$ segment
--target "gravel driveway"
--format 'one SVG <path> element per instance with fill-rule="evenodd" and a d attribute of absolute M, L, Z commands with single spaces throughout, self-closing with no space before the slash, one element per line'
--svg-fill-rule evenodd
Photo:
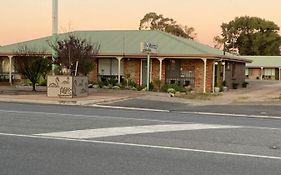
<path fill-rule="evenodd" d="M 252 103 L 265 103 L 263 104 L 270 103 L 277 103 L 281 102 L 280 98 L 281 90 L 281 81 L 276 81 L 262 80 L 264 81 L 258 80 L 248 80 L 249 84 L 247 88 L 240 88 L 236 90 L 230 90 L 222 95 L 212 100 L 213 101 L 217 103 L 227 104 L 232 103 L 239 103 L 243 102 Z"/>

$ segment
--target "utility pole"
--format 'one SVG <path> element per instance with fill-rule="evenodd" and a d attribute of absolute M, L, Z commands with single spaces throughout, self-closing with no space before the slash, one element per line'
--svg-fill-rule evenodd
<path fill-rule="evenodd" d="M 58 0 L 52 0 L 52 42 L 55 42 L 56 37 L 58 33 Z M 55 67 L 54 63 L 56 55 L 56 54 L 55 50 L 52 50 L 52 75 L 55 75 Z"/>
<path fill-rule="evenodd" d="M 150 89 L 150 54 L 151 54 L 149 50 L 147 53 L 147 82 L 146 87 L 148 92 Z"/>

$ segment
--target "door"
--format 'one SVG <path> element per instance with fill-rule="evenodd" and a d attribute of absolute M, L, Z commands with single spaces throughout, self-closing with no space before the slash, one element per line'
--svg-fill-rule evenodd
<path fill-rule="evenodd" d="M 275 80 L 279 80 L 279 68 L 275 68 Z"/>
<path fill-rule="evenodd" d="M 142 78 L 142 82 L 141 80 L 142 85 L 146 85 L 147 83 L 147 60 L 141 60 L 141 64 L 142 70 L 141 68 Z"/>

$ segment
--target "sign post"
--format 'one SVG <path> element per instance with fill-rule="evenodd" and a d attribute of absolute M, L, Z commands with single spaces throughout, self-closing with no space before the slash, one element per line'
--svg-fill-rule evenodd
<path fill-rule="evenodd" d="M 147 56 L 147 81 L 146 86 L 148 92 L 149 90 L 150 86 L 149 88 L 150 82 L 150 54 L 148 51 Z"/>
<path fill-rule="evenodd" d="M 147 55 L 147 78 L 146 87 L 147 91 L 149 91 L 150 77 L 150 57 L 151 53 L 157 53 L 158 46 L 155 44 L 153 44 L 145 42 L 141 42 L 141 52 L 146 53 Z"/>

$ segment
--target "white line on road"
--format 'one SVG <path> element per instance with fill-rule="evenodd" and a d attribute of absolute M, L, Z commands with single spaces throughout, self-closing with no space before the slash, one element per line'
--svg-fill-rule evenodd
<path fill-rule="evenodd" d="M 6 113 L 10 113 L 21 114 L 21 115 L 25 114 L 29 114 L 36 115 L 36 114 L 43 115 L 47 115 L 47 117 L 50 117 L 55 118 L 61 116 L 70 116 L 84 118 L 92 118 L 105 119 L 126 120 L 145 121 L 155 122 L 164 123 L 185 124 L 194 124 L 194 122 L 188 122 L 172 120 L 163 120 L 139 118 L 121 117 L 104 116 L 90 115 L 75 114 L 59 113 L 40 112 L 30 111 L 25 111 L 7 110 L 0 110 L 0 112 Z M 241 127 L 246 128 L 256 129 L 273 130 L 281 130 L 281 128 L 260 127 L 249 126 L 244 125 Z M 184 112 L 189 114 L 208 115 L 218 115 L 216 114 L 225 115 L 230 115 L 232 116 L 236 114 L 226 114 L 214 113 L 196 112 Z M 278 119 L 280 118 L 281 120 L 281 117 L 278 117 Z"/>
<path fill-rule="evenodd" d="M 36 135 L 52 137 L 72 138 L 79 139 L 83 139 L 96 138 L 105 137 L 120 136 L 138 134 L 154 133 L 161 132 L 183 131 L 190 130 L 194 130 L 215 129 L 219 129 L 242 128 L 239 126 L 220 125 L 202 124 L 170 124 L 168 125 L 156 125 L 134 126 L 120 127 L 102 128 L 94 129 L 76 130 L 72 131 L 56 132 L 46 133 L 36 134 Z"/>
<path fill-rule="evenodd" d="M 102 141 L 92 140 L 78 139 L 62 138 L 48 137 L 33 135 L 10 134 L 8 133 L 0 133 L 0 135 L 5 136 L 21 137 L 26 138 L 45 139 L 51 140 L 70 141 L 87 143 L 104 144 L 114 145 L 127 146 L 143 148 L 158 149 L 170 150 L 179 151 L 195 152 L 199 153 L 212 154 L 223 155 L 236 156 L 252 158 L 258 158 L 276 160 L 280 161 L 281 157 L 273 156 L 262 155 L 250 154 L 241 153 L 229 152 L 216 151 L 206 150 L 194 149 L 178 147 L 161 146 L 153 145 L 140 144 L 128 143 L 118 142 Z"/>
<path fill-rule="evenodd" d="M 185 114 L 193 114 L 202 115 L 217 116 L 225 116 L 240 117 L 256 118 L 269 119 L 281 119 L 281 117 L 279 116 L 271 116 L 261 115 L 241 114 L 225 113 L 220 113 L 204 112 L 194 112 L 182 111 L 184 112 L 180 112 L 178 113 Z"/>
<path fill-rule="evenodd" d="M 170 112 L 169 110 L 155 109 L 147 108 L 143 108 L 129 107 L 115 106 L 103 105 L 95 104 L 90 106 L 94 107 L 103 108 L 118 109 L 134 110 L 143 111 L 158 112 Z"/>
<path fill-rule="evenodd" d="M 156 122 L 165 123 L 177 123 L 175 124 L 184 123 L 193 123 L 191 122 L 178 121 L 172 120 L 163 120 L 151 119 L 139 118 L 121 117 L 117 116 L 117 117 L 110 116 L 106 116 L 88 115 L 77 114 L 59 113 L 55 113 L 43 112 L 25 111 L 7 110 L 0 110 L 0 112 L 7 113 L 24 114 L 32 114 L 46 115 L 49 117 L 69 116 L 77 117 L 90 118 L 108 119 L 123 120 L 127 120 L 144 121 Z"/>
<path fill-rule="evenodd" d="M 241 117 L 254 118 L 271 119 L 281 119 L 281 117 L 280 116 L 276 116 L 260 115 L 242 114 L 226 113 L 222 113 L 204 112 L 196 112 L 182 111 L 177 113 L 184 114 L 190 114 L 201 115 L 218 116 L 224 116 Z M 132 110 L 143 111 L 160 112 L 172 112 L 169 110 L 156 109 L 144 108 L 126 107 L 116 106 L 103 105 L 96 104 L 91 106 L 100 108 L 117 109 Z M 177 112 L 176 110 L 175 112 Z"/>

